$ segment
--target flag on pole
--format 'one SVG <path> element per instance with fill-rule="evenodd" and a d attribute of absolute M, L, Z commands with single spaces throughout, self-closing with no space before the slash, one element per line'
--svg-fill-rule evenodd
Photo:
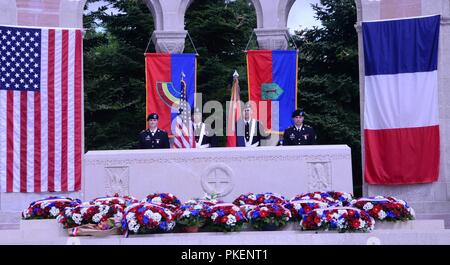
<path fill-rule="evenodd" d="M 427 183 L 437 181 L 439 174 L 440 148 L 438 102 L 438 53 L 440 16 L 425 17 L 373 22 L 363 22 L 363 33 L 365 68 L 364 123 L 364 129 L 365 159 L 364 172 L 366 182 L 370 184 L 404 184 Z"/>
<path fill-rule="evenodd" d="M 236 122 L 240 119 L 241 115 L 240 96 L 240 90 L 238 78 L 239 78 L 239 74 L 235 70 L 233 77 L 233 82 L 231 92 L 231 96 L 228 115 L 227 120 L 227 147 L 236 147 L 237 145 L 236 126 Z"/>
<path fill-rule="evenodd" d="M 186 89 L 186 83 L 184 80 L 185 75 L 182 71 L 181 86 L 179 104 L 179 111 L 177 116 L 174 121 L 173 129 L 174 141 L 173 148 L 195 148 L 195 136 L 193 131 L 193 127 L 191 119 L 191 109 L 189 103 L 187 102 Z"/>
<path fill-rule="evenodd" d="M 146 117 L 151 113 L 156 112 L 159 116 L 158 127 L 167 132 L 172 133 L 171 126 L 173 121 L 178 115 L 178 106 L 181 95 L 181 76 L 183 71 L 186 88 L 186 95 L 187 101 L 192 108 L 194 105 L 196 89 L 196 54 L 179 54 L 157 53 L 145 53 L 146 77 Z"/>
<path fill-rule="evenodd" d="M 81 189 L 83 138 L 82 106 L 83 102 L 82 30 L 78 29 L 58 29 L 0 26 L 0 184 L 2 192 L 37 192 L 76 191 Z"/>

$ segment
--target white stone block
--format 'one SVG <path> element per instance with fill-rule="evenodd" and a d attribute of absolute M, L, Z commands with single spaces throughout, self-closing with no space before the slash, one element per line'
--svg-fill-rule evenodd
<path fill-rule="evenodd" d="M 393 222 L 386 222 L 376 221 L 375 226 L 375 230 L 441 230 L 445 229 L 443 220 L 410 220 L 412 221 L 408 221 L 402 222 L 403 221 Z"/>
<path fill-rule="evenodd" d="M 67 237 L 67 231 L 63 228 L 61 224 L 57 223 L 56 219 L 38 219 L 34 220 L 20 220 L 20 230 L 24 239 L 28 240 L 32 239 L 36 241 L 42 240 L 46 240 L 50 238 Z"/>
<path fill-rule="evenodd" d="M 177 196 L 183 201 L 203 196 L 205 192 L 215 192 L 220 194 L 222 200 L 230 202 L 241 194 L 251 192 L 272 192 L 281 194 L 289 198 L 301 193 L 316 191 L 331 190 L 349 192 L 353 192 L 350 147 L 341 145 L 329 146 L 268 147 L 250 148 L 219 148 L 187 150 L 144 150 L 122 151 L 90 151 L 85 156 L 85 200 L 116 193 L 132 195 L 139 198 L 143 198 L 147 195 L 154 192 L 170 192 Z"/>

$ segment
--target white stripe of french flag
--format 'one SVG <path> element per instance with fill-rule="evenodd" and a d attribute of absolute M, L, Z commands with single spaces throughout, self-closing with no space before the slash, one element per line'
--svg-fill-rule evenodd
<path fill-rule="evenodd" d="M 365 63 L 364 128 L 365 161 L 364 170 L 365 181 L 369 184 L 383 184 L 388 185 L 426 183 L 437 181 L 439 174 L 440 146 L 439 131 L 438 96 L 438 53 L 440 16 L 425 17 L 373 22 L 363 22 L 364 59 Z"/>

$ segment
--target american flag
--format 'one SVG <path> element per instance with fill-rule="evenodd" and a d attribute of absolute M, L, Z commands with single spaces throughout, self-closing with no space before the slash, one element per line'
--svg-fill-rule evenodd
<path fill-rule="evenodd" d="M 192 124 L 191 117 L 191 113 L 189 104 L 187 100 L 186 89 L 186 84 L 184 80 L 184 75 L 182 72 L 181 89 L 181 94 L 180 99 L 179 110 L 178 114 L 175 119 L 174 132 L 174 141 L 173 148 L 195 148 L 195 137 Z"/>
<path fill-rule="evenodd" d="M 0 26 L 0 183 L 2 192 L 36 192 L 75 191 L 81 189 L 82 135 L 82 107 L 83 103 L 82 64 L 82 32 L 78 29 L 59 29 Z"/>

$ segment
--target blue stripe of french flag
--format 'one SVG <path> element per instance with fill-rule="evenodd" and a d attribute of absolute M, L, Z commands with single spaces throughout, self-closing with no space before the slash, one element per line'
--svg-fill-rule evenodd
<path fill-rule="evenodd" d="M 388 185 L 426 183 L 437 181 L 439 174 L 440 144 L 439 135 L 438 92 L 438 53 L 440 16 L 431 16 L 396 20 L 369 22 L 363 22 L 363 35 L 365 68 L 364 123 L 365 162 L 364 169 L 365 181 L 370 184 L 383 184 Z"/>

